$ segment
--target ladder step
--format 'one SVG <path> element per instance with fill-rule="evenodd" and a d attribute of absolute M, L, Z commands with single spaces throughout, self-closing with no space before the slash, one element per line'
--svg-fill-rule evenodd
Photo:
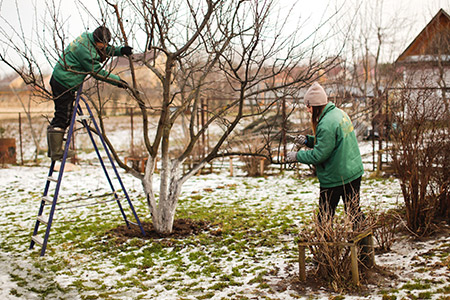
<path fill-rule="evenodd" d="M 43 239 L 40 236 L 34 235 L 33 234 L 32 239 L 36 244 L 38 244 L 42 246 L 44 243 Z"/>
<path fill-rule="evenodd" d="M 44 224 L 48 224 L 48 220 L 45 216 L 41 215 L 40 214 L 37 218 L 38 221 Z"/>
<path fill-rule="evenodd" d="M 77 121 L 87 120 L 91 118 L 90 115 L 77 115 L 76 118 Z"/>
<path fill-rule="evenodd" d="M 44 201 L 48 204 L 52 204 L 53 202 L 53 197 L 47 196 L 43 196 L 42 199 Z"/>
<path fill-rule="evenodd" d="M 58 179 L 51 176 L 50 176 L 46 179 L 49 181 L 57 182 L 58 180 Z"/>

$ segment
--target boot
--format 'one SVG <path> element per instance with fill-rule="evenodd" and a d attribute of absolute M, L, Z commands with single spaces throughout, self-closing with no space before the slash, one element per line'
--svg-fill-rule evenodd
<path fill-rule="evenodd" d="M 53 160 L 58 160 L 62 159 L 64 153 L 62 147 L 65 130 L 61 128 L 57 128 L 49 127 L 47 129 L 48 152 L 48 156 Z"/>
<path fill-rule="evenodd" d="M 53 160 L 60 160 L 63 158 L 64 152 L 63 143 L 65 130 L 61 128 L 55 127 L 50 127 L 50 125 L 47 129 L 48 152 L 48 156 Z M 71 150 L 69 150 L 68 155 L 68 157 L 73 157 L 75 153 Z"/>

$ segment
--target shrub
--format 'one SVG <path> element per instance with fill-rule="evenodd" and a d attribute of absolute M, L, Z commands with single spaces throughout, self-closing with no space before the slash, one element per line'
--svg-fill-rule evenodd
<path fill-rule="evenodd" d="M 448 121 L 449 115 L 443 104 L 443 100 L 434 89 L 411 89 L 405 88 L 398 93 L 394 101 L 393 122 L 398 128 L 393 134 L 392 158 L 394 168 L 399 177 L 406 208 L 406 219 L 409 229 L 419 235 L 426 235 L 432 232 L 432 223 L 437 217 L 449 220 L 450 214 L 449 208 L 450 182 L 450 169 L 449 165 L 450 155 L 450 125 Z"/>

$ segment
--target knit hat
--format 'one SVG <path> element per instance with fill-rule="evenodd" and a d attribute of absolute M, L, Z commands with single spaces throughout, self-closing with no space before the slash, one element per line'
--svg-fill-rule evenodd
<path fill-rule="evenodd" d="M 107 27 L 103 26 L 99 26 L 98 28 L 94 30 L 93 34 L 93 38 L 95 42 L 98 42 L 108 44 L 111 40 L 111 33 L 109 29 Z"/>
<path fill-rule="evenodd" d="M 314 82 L 307 91 L 304 97 L 304 102 L 308 107 L 311 106 L 320 106 L 325 105 L 328 103 L 328 99 L 324 89 L 323 88 L 319 83 L 315 82 Z"/>

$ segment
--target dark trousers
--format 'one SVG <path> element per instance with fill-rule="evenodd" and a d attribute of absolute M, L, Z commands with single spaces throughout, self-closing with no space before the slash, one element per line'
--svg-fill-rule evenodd
<path fill-rule="evenodd" d="M 61 128 L 65 130 L 70 124 L 71 119 L 73 111 L 73 107 L 75 99 L 75 90 L 66 88 L 58 82 L 52 77 L 50 81 L 50 85 L 52 89 L 55 110 L 54 117 L 50 124 L 53 128 L 57 127 Z"/>
<path fill-rule="evenodd" d="M 320 188 L 319 209 L 318 219 L 320 224 L 331 220 L 335 214 L 336 209 L 341 197 L 343 198 L 345 211 L 352 221 L 354 229 L 357 229 L 361 224 L 365 217 L 361 210 L 359 205 L 360 199 L 360 191 L 361 177 L 360 177 L 349 183 L 344 185 L 331 188 Z"/>

